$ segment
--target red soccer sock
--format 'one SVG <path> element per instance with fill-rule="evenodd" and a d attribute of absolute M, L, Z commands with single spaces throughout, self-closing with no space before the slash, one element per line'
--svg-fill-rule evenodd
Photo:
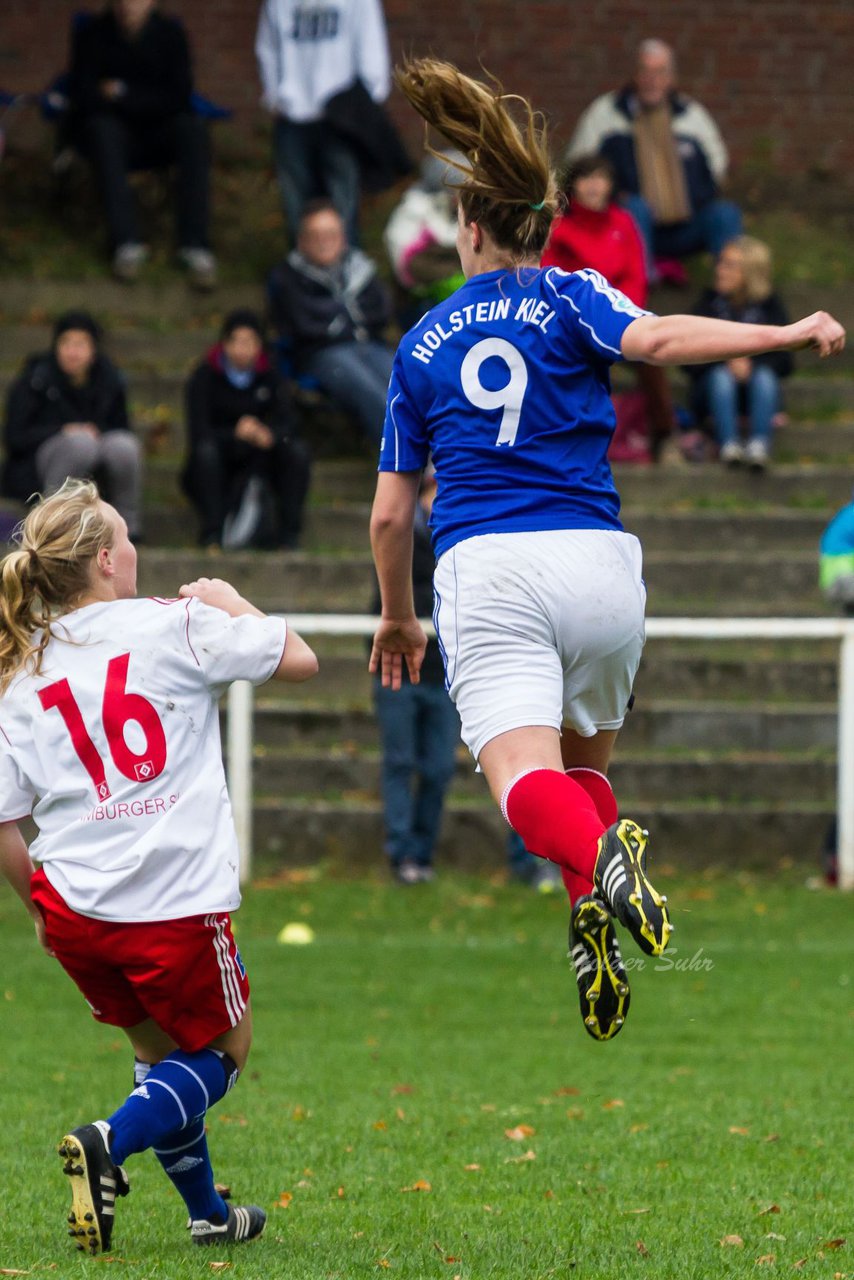
<path fill-rule="evenodd" d="M 605 828 L 593 802 L 585 788 L 565 774 L 551 769 L 539 768 L 520 775 L 509 784 L 502 797 L 502 810 L 508 822 L 518 833 L 529 851 L 554 862 L 591 881 L 600 837 Z"/>
<path fill-rule="evenodd" d="M 598 815 L 606 829 L 618 820 L 618 809 L 615 797 L 609 781 L 605 775 L 590 768 L 578 767 L 566 770 L 567 775 L 587 792 L 594 804 Z M 581 897 L 593 893 L 593 881 L 565 867 L 561 867 L 562 877 L 572 905 Z"/>

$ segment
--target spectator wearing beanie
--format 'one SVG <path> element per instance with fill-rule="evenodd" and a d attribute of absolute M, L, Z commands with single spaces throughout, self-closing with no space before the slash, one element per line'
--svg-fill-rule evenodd
<path fill-rule="evenodd" d="M 266 530 L 260 520 L 242 542 L 293 549 L 298 545 L 310 472 L 309 456 L 303 443 L 295 438 L 292 413 L 286 386 L 273 367 L 265 349 L 263 326 L 256 312 L 236 309 L 227 316 L 218 342 L 191 374 L 186 390 L 187 457 L 182 476 L 183 488 L 199 512 L 201 545 L 221 544 L 227 516 L 240 506 L 251 480 L 253 491 L 260 487 L 273 509 L 272 523 Z"/>
<path fill-rule="evenodd" d="M 5 428 L 6 460 L 2 485 L 6 496 L 25 501 L 38 490 L 48 494 L 60 487 L 67 477 L 98 479 L 106 496 L 124 518 L 132 540 L 140 536 L 141 448 L 129 424 L 124 379 L 116 367 L 101 350 L 101 330 L 91 315 L 83 310 L 67 312 L 56 322 L 51 350 L 30 356 L 8 394 Z"/>

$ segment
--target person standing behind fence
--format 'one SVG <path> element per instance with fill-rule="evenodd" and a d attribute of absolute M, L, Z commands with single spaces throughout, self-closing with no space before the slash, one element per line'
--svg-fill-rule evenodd
<path fill-rule="evenodd" d="M 105 1118 L 66 1132 L 58 1148 L 72 1193 L 69 1234 L 78 1248 L 92 1255 L 110 1251 L 117 1198 L 129 1193 L 125 1159 L 151 1148 L 187 1207 L 193 1244 L 216 1245 L 247 1241 L 262 1233 L 267 1215 L 260 1207 L 227 1205 L 214 1184 L 205 1131 L 205 1113 L 233 1087 L 249 1053 L 252 1028 L 248 978 L 232 933 L 230 914 L 240 903 L 237 842 L 223 769 L 218 706 L 221 695 L 235 679 L 305 681 L 318 670 L 314 654 L 282 618 L 265 617 L 226 582 L 202 578 L 181 587 L 178 599 L 136 598 L 136 553 L 120 515 L 100 499 L 92 483 L 71 481 L 31 510 L 0 570 L 0 869 L 33 918 L 38 940 L 77 984 L 98 1021 L 125 1030 L 135 1055 L 132 1093 Z M 17 822 L 31 816 L 39 832 L 31 850 L 41 867 L 36 872 Z"/>
<path fill-rule="evenodd" d="M 339 0 L 323 5 L 301 3 L 297 0 L 264 0 L 257 30 L 256 51 L 265 107 L 274 115 L 274 158 L 288 231 L 294 243 L 305 205 L 312 199 L 327 197 L 342 215 L 351 244 L 357 244 L 360 191 L 359 163 L 354 148 L 323 116 L 330 100 L 360 80 L 375 103 L 385 102 L 390 90 L 390 65 L 387 34 L 381 0 Z"/>
<path fill-rule="evenodd" d="M 4 467 L 3 490 L 6 495 L 26 502 L 37 489 L 49 493 L 57 489 L 67 477 L 99 477 L 108 496 L 127 523 L 133 540 L 141 534 L 140 500 L 142 457 L 140 444 L 129 423 L 124 378 L 101 349 L 102 331 L 88 311 L 71 311 L 60 317 L 55 324 L 51 351 L 29 357 L 24 370 L 9 390 L 5 429 L 7 459 Z"/>

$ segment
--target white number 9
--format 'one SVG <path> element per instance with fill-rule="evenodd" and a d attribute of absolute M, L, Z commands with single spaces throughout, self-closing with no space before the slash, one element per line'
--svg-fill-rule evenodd
<path fill-rule="evenodd" d="M 503 339 L 494 337 L 481 340 L 469 350 L 462 363 L 460 375 L 463 392 L 475 407 L 486 410 L 504 409 L 495 445 L 514 445 L 520 419 L 522 404 L 528 381 L 528 373 L 523 356 L 511 343 Z M 494 390 L 484 387 L 479 376 L 481 365 L 491 357 L 497 357 L 508 367 L 509 379 L 504 387 Z"/>

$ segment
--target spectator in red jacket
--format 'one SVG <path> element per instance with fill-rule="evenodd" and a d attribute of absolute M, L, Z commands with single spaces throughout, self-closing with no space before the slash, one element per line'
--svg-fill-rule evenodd
<path fill-rule="evenodd" d="M 578 157 L 569 168 L 565 184 L 568 206 L 565 213 L 555 220 L 542 260 L 542 266 L 556 266 L 568 272 L 590 267 L 599 272 L 638 306 L 647 306 L 648 284 L 644 246 L 638 228 L 629 212 L 614 202 L 614 172 L 609 159 L 600 155 L 591 154 Z M 669 384 L 663 368 L 640 364 L 636 366 L 640 389 L 646 398 L 650 431 L 650 452 L 656 461 L 660 456 L 663 444 L 673 430 L 674 416 Z"/>

